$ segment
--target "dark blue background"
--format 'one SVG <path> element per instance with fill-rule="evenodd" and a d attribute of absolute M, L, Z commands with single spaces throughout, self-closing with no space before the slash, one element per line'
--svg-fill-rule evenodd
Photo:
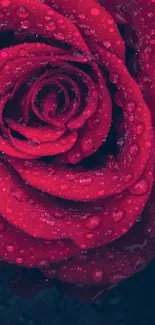
<path fill-rule="evenodd" d="M 82 325 L 155 325 L 155 261 L 153 261 L 145 270 L 126 281 L 113 290 L 109 297 L 107 297 L 101 301 L 90 303 L 81 303 L 76 301 L 71 298 L 66 297 L 56 289 L 54 288 L 42 290 L 38 295 L 32 298 L 23 298 L 15 296 L 8 288 L 7 284 L 11 274 L 11 271 L 4 268 L 0 272 L 0 325 Z"/>

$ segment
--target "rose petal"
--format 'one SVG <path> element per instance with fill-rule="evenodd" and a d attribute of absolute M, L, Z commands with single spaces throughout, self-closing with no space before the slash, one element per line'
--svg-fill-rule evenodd
<path fill-rule="evenodd" d="M 15 0 L 10 2 L 9 6 L 4 7 L 4 15 L 1 20 L 2 25 L 9 25 L 10 29 L 17 30 L 17 29 L 25 31 L 27 28 L 29 33 L 36 33 L 34 34 L 57 40 L 61 40 L 85 52 L 90 53 L 90 52 L 86 44 L 75 25 L 68 19 L 63 16 L 48 6 L 42 3 L 31 0 L 32 1 L 26 0 L 22 0 L 22 5 L 27 13 L 27 19 L 25 20 L 22 19 L 20 12 L 21 0 Z M 63 23 L 59 23 L 59 21 L 63 21 Z"/>
<path fill-rule="evenodd" d="M 71 238 L 80 248 L 90 248 L 99 246 L 116 239 L 124 234 L 132 227 L 140 213 L 142 212 L 151 191 L 153 179 L 154 154 L 150 159 L 150 160 L 144 173 L 138 181 L 131 187 L 120 195 L 114 197 L 112 201 L 110 198 L 87 204 L 86 203 L 82 204 L 73 202 L 57 201 L 51 198 L 44 200 L 40 197 L 40 193 L 34 191 L 30 193 L 28 188 L 22 186 L 22 191 L 26 194 L 29 199 L 24 200 L 23 204 L 19 204 L 15 199 L 10 198 L 11 213 L 7 213 L 5 210 L 5 193 L 2 193 L 3 197 L 4 206 L 1 206 L 0 211 L 9 221 L 28 233 L 33 236 L 49 239 Z M 38 172 L 38 169 L 34 170 L 33 165 L 31 167 L 29 172 L 27 169 L 28 161 L 24 164 L 18 164 L 18 161 L 13 159 L 8 159 L 9 163 L 22 175 L 24 173 L 30 177 L 38 177 L 38 181 L 42 183 L 42 178 Z M 31 223 L 26 213 L 22 213 L 24 205 L 31 210 Z M 20 215 L 23 215 L 19 218 L 15 218 L 13 209 L 18 210 Z M 35 207 L 28 204 L 29 201 L 33 194 L 33 198 Z M 9 188 L 14 187 L 6 182 L 5 187 Z M 61 215 L 61 219 L 57 220 L 56 215 Z M 66 184 L 64 183 L 62 189 L 66 190 Z M 19 182 L 18 179 L 12 179 L 15 183 Z M 71 185 L 70 190 L 72 190 L 72 180 L 70 180 Z M 89 179 L 85 179 L 85 183 L 87 184 Z M 55 176 L 54 170 L 50 172 Z M 18 203 L 18 207 L 15 206 Z M 37 229 L 35 226 L 37 223 Z"/>
<path fill-rule="evenodd" d="M 89 40 L 89 35 L 91 35 L 94 41 L 101 44 L 106 46 L 106 42 L 110 42 L 110 46 L 113 52 L 117 54 L 120 58 L 124 59 L 124 52 L 125 54 L 124 43 L 119 32 L 117 26 L 109 13 L 102 7 L 100 5 L 97 1 L 93 0 L 89 0 L 89 2 L 82 0 L 72 0 L 71 4 L 70 1 L 66 1 L 56 0 L 56 4 L 58 5 L 58 10 L 64 14 L 72 20 L 72 14 L 75 15 L 73 19 L 80 30 L 85 33 L 87 40 L 87 34 Z M 54 4 L 52 0 L 45 0 L 50 5 Z"/>
<path fill-rule="evenodd" d="M 10 129 L 15 131 L 21 134 L 28 139 L 35 142 L 40 143 L 52 142 L 57 140 L 64 134 L 65 130 L 61 129 L 57 129 L 53 127 L 49 126 L 44 126 L 46 127 L 41 126 L 41 125 L 37 127 L 27 126 L 23 124 L 20 124 L 8 119 L 5 119 Z"/>

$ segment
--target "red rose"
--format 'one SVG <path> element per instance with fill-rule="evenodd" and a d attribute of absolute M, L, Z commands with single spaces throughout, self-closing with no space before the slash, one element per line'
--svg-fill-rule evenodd
<path fill-rule="evenodd" d="M 0 258 L 11 263 L 30 268 L 39 268 L 48 278 L 57 279 L 61 288 L 81 299 L 96 299 L 114 284 L 143 269 L 154 256 L 155 249 L 154 204 L 154 152 L 153 129 L 155 122 L 154 106 L 155 94 L 155 31 L 154 27 L 155 1 L 137 0 L 100 0 L 100 3 L 95 0 L 54 0 L 0 0 L 1 33 L 0 68 L 0 121 L 1 125 L 0 146 L 1 153 L 0 172 L 1 217 L 0 226 Z"/>

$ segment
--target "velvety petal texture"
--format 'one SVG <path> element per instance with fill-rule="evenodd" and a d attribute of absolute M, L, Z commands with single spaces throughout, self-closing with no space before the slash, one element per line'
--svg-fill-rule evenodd
<path fill-rule="evenodd" d="M 25 271 L 20 271 L 15 279 L 10 280 L 10 286 L 18 293 L 20 287 L 24 295 L 28 296 L 47 285 L 46 278 L 52 281 L 65 293 L 83 301 L 99 299 L 117 283 L 141 270 L 155 257 L 155 234 L 154 135 L 155 115 L 154 111 L 155 89 L 155 22 L 155 1 L 147 0 L 87 0 L 44 0 L 0 0 L 0 193 L 0 257 L 3 261 L 25 267 Z M 33 268 L 40 270 L 36 282 L 32 283 Z"/>

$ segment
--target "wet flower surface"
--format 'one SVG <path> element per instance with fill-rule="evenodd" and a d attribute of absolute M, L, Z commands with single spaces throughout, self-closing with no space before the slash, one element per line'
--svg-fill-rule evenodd
<path fill-rule="evenodd" d="M 56 1 L 48 0 L 42 1 L 30 0 L 0 0 L 0 149 L 1 153 L 0 170 L 0 194 L 1 198 L 0 211 L 0 259 L 29 269 L 38 268 L 46 278 L 56 280 L 60 289 L 76 298 L 84 300 L 98 299 L 116 284 L 141 270 L 154 258 L 155 250 L 154 198 L 155 194 L 154 179 L 154 129 L 155 117 L 154 113 L 155 75 L 155 25 L 154 21 L 155 9 L 155 1 L 100 0 Z"/>

